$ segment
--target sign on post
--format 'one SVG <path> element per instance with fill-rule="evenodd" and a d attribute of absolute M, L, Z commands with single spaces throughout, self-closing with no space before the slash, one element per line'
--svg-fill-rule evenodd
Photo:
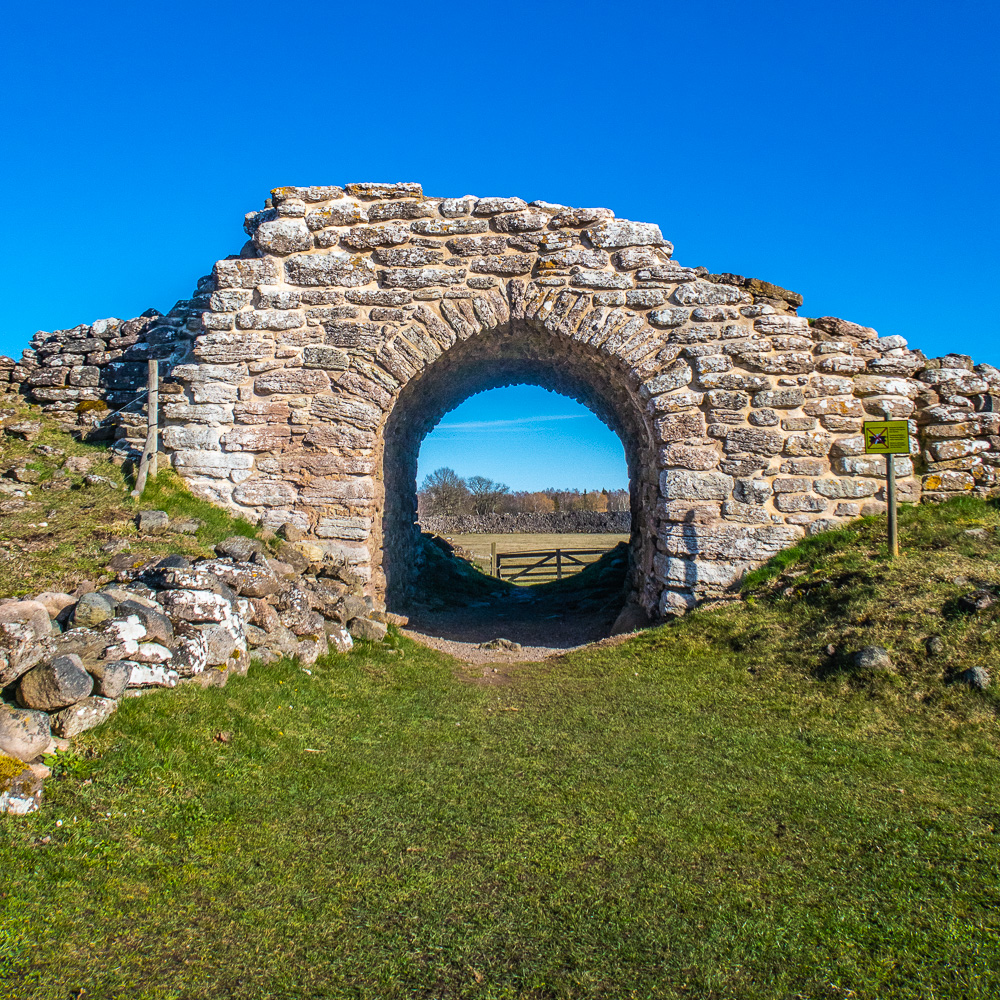
<path fill-rule="evenodd" d="M 863 434 L 866 454 L 885 455 L 886 461 L 887 496 L 890 557 L 898 557 L 898 542 L 894 454 L 910 454 L 909 423 L 905 420 L 866 421 L 863 425 Z"/>

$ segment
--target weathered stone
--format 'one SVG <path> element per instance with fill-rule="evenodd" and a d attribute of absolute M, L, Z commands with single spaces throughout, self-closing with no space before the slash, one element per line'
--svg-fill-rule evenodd
<path fill-rule="evenodd" d="M 574 285 L 589 288 L 621 288 L 625 289 L 632 288 L 633 281 L 630 275 L 606 271 L 582 269 L 572 271 L 571 280 Z"/>
<path fill-rule="evenodd" d="M 55 657 L 51 662 L 41 664 L 33 668 L 21 677 L 16 692 L 17 702 L 21 707 L 49 711 L 56 710 L 73 704 L 88 696 L 93 688 L 93 680 L 87 672 L 79 656 L 71 654 Z"/>
<path fill-rule="evenodd" d="M 387 626 L 380 622 L 364 617 L 355 617 L 350 620 L 347 627 L 352 639 L 363 639 L 369 641 L 379 642 L 383 640 L 387 632 Z"/>
<path fill-rule="evenodd" d="M 515 197 L 508 198 L 490 197 L 477 199 L 473 207 L 473 214 L 478 215 L 496 215 L 502 213 L 522 210 L 528 207 L 522 199 Z"/>
<path fill-rule="evenodd" d="M 51 741 L 50 722 L 47 712 L 22 709 L 0 702 L 0 752 L 22 761 L 30 761 L 45 751 Z"/>
<path fill-rule="evenodd" d="M 303 218 L 282 218 L 272 221 L 264 222 L 257 227 L 253 236 L 254 245 L 263 251 L 281 256 L 310 249 L 313 242 L 312 233 Z"/>
<path fill-rule="evenodd" d="M 683 325 L 687 321 L 689 314 L 689 310 L 684 308 L 664 308 L 662 309 L 655 309 L 650 312 L 648 318 L 650 322 L 656 325 L 664 327 L 675 327 Z"/>
<path fill-rule="evenodd" d="M 660 493 L 665 499 L 716 500 L 725 500 L 731 496 L 734 483 L 733 477 L 716 472 L 708 473 L 699 473 L 668 470 L 660 473 Z"/>
<path fill-rule="evenodd" d="M 283 393 L 294 394 L 313 394 L 326 391 L 329 387 L 329 378 L 323 370 L 309 369 L 280 369 L 280 370 L 259 376 L 254 380 L 254 389 L 259 394 Z"/>
<path fill-rule="evenodd" d="M 468 236 L 455 238 L 448 240 L 446 245 L 452 253 L 462 256 L 500 255 L 505 253 L 507 248 L 507 241 L 505 237 L 497 236 Z"/>
<path fill-rule="evenodd" d="M 379 272 L 380 281 L 386 286 L 392 288 L 399 288 L 416 289 L 442 285 L 452 285 L 460 283 L 466 277 L 466 269 L 404 268 L 390 268 Z"/>
<path fill-rule="evenodd" d="M 412 223 L 410 228 L 413 233 L 425 235 L 458 235 L 484 233 L 488 231 L 489 225 L 485 219 L 457 218 L 452 219 L 431 219 Z"/>
<path fill-rule="evenodd" d="M 93 695 L 103 698 L 113 699 L 121 697 L 127 687 L 134 663 L 126 660 L 96 661 L 87 665 L 86 669 L 94 680 Z"/>
<path fill-rule="evenodd" d="M 892 669 L 892 662 L 888 651 L 882 647 L 876 646 L 865 646 L 853 654 L 852 658 L 855 666 L 865 670 L 878 670 L 887 671 Z"/>
<path fill-rule="evenodd" d="M 155 664 L 146 664 L 134 663 L 131 667 L 128 684 L 128 688 L 165 687 L 171 688 L 176 686 L 179 676 L 178 671 L 166 666 Z"/>
<path fill-rule="evenodd" d="M 231 602 L 221 595 L 205 590 L 169 590 L 162 593 L 162 603 L 167 614 L 173 619 L 197 623 L 208 622 L 220 622 L 227 619 L 232 613 Z"/>
<path fill-rule="evenodd" d="M 391 183 L 377 182 L 363 182 L 361 183 L 352 183 L 345 185 L 345 190 L 349 196 L 373 200 L 381 200 L 405 198 L 422 198 L 422 187 L 419 183 L 411 182 L 395 182 Z"/>
<path fill-rule="evenodd" d="M 524 254 L 514 254 L 474 258 L 471 262 L 471 268 L 474 272 L 481 273 L 505 275 L 515 275 L 526 274 L 532 269 L 534 261 L 531 256 Z"/>
<path fill-rule="evenodd" d="M 549 217 L 543 213 L 534 211 L 522 211 L 497 215 L 493 220 L 493 226 L 501 233 L 517 233 L 535 231 L 544 228 L 549 222 Z"/>
<path fill-rule="evenodd" d="M 56 619 L 66 608 L 75 604 L 78 599 L 69 594 L 58 592 L 45 591 L 35 596 L 34 601 L 42 605 L 45 609 L 51 619 Z"/>
<path fill-rule="evenodd" d="M 51 617 L 47 608 L 43 603 L 33 600 L 17 600 L 0 605 L 0 626 L 21 623 L 29 626 L 36 640 L 44 640 L 52 634 Z"/>
<path fill-rule="evenodd" d="M 418 247 L 410 247 L 395 249 L 380 247 L 374 251 L 375 260 L 379 263 L 391 267 L 422 267 L 428 265 L 440 263 L 443 258 L 443 253 L 439 250 L 434 250 Z"/>
<path fill-rule="evenodd" d="M 706 282 L 697 281 L 680 285 L 673 294 L 674 301 L 681 305 L 687 306 L 696 305 L 721 305 L 749 301 L 749 296 L 738 288 L 726 285 L 718 285 Z"/>
<path fill-rule="evenodd" d="M 584 231 L 594 246 L 607 249 L 650 245 L 660 246 L 665 243 L 658 225 L 632 222 L 625 220 L 606 220 L 593 225 Z"/>
<path fill-rule="evenodd" d="M 288 280 L 291 284 L 303 286 L 327 286 L 354 287 L 371 283 L 376 279 L 375 269 L 367 256 L 334 249 L 321 254 L 312 254 L 289 257 L 285 264 L 285 272 Z"/>
<path fill-rule="evenodd" d="M 85 698 L 51 716 L 51 726 L 53 734 L 62 738 L 69 738 L 99 725 L 107 719 L 117 710 L 118 702 L 112 698 L 94 696 Z"/>
<path fill-rule="evenodd" d="M 114 604 L 105 597 L 97 593 L 88 593 L 81 597 L 74 608 L 72 620 L 73 624 L 78 627 L 93 627 L 110 620 L 114 615 Z"/>

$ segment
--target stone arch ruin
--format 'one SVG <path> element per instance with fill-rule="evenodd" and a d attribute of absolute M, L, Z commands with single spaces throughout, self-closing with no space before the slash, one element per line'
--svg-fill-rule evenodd
<path fill-rule="evenodd" d="M 731 586 L 744 572 L 805 535 L 884 508 L 882 459 L 863 455 L 860 434 L 863 419 L 910 418 L 915 444 L 911 458 L 896 462 L 901 500 L 910 501 L 993 491 L 1000 454 L 1000 415 L 992 412 L 1000 371 L 959 354 L 930 360 L 903 340 L 833 317 L 806 319 L 797 314 L 802 298 L 768 282 L 678 265 L 657 225 L 618 220 L 607 208 L 574 208 L 513 198 L 425 198 L 419 185 L 362 183 L 336 187 L 282 187 L 244 221 L 250 239 L 238 256 L 221 261 L 172 312 L 37 335 L 19 363 L 0 364 L 0 374 L 48 408 L 70 410 L 88 398 L 121 405 L 141 386 L 147 356 L 165 361 L 162 449 L 197 493 L 274 527 L 291 521 L 327 554 L 351 563 L 374 597 L 405 586 L 414 543 L 416 454 L 421 440 L 444 413 L 478 390 L 531 381 L 580 399 L 618 433 L 626 447 L 632 496 L 631 593 L 650 617 L 663 619 Z M 142 418 L 139 405 L 121 419 L 119 447 L 128 447 Z"/>

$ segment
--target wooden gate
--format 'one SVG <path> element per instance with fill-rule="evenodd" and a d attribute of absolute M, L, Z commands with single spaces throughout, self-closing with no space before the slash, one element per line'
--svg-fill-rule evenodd
<path fill-rule="evenodd" d="M 583 558 L 589 556 L 598 558 L 606 553 L 608 549 L 559 549 L 539 551 L 502 553 L 496 552 L 494 543 L 493 562 L 493 575 L 499 578 L 514 581 L 522 578 L 545 579 L 560 579 L 564 576 L 580 572 L 595 560 Z"/>

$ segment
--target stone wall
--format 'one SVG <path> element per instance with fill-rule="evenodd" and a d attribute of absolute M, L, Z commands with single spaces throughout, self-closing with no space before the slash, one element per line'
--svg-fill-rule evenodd
<path fill-rule="evenodd" d="M 238 257 L 218 262 L 180 326 L 196 335 L 189 355 L 164 386 L 163 447 L 196 492 L 274 527 L 289 521 L 364 578 L 371 594 L 405 595 L 416 551 L 416 460 L 420 442 L 446 411 L 483 389 L 529 381 L 583 401 L 622 438 L 631 479 L 631 586 L 635 597 L 654 617 L 675 613 L 733 584 L 743 572 L 805 535 L 884 508 L 884 459 L 863 456 L 861 422 L 886 417 L 910 418 L 914 454 L 896 462 L 902 501 L 991 492 L 1000 460 L 1000 415 L 992 412 L 1000 371 L 959 354 L 931 360 L 896 337 L 836 318 L 797 316 L 802 297 L 764 281 L 681 266 L 656 225 L 614 219 L 612 211 L 502 198 L 427 198 L 418 184 L 351 184 L 341 187 L 280 188 L 244 222 L 251 239 Z M 35 397 L 67 386 L 32 384 L 23 362 L 18 377 Z M 80 356 L 68 346 L 52 356 Z"/>

